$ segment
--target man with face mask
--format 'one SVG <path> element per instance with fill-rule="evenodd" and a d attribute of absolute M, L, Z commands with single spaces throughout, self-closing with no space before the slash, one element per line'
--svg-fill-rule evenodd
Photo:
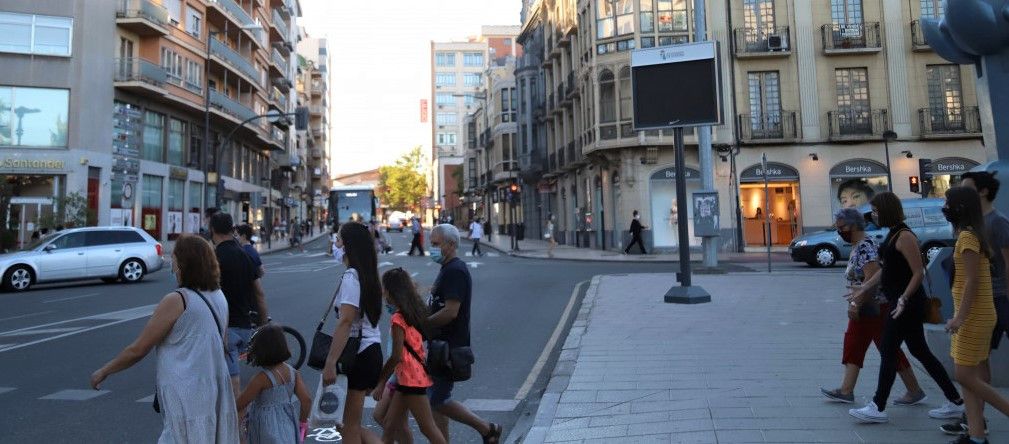
<path fill-rule="evenodd" d="M 632 236 L 632 240 L 624 250 L 624 254 L 629 254 L 631 247 L 637 244 L 641 254 L 647 254 L 645 250 L 643 241 L 641 238 L 641 233 L 646 227 L 643 226 L 640 221 L 640 215 L 638 211 L 634 209 L 633 213 L 633 217 L 630 228 L 630 232 Z"/>

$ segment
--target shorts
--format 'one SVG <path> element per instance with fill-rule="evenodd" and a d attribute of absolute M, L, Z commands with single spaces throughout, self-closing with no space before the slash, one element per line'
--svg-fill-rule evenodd
<path fill-rule="evenodd" d="M 399 385 L 395 388 L 397 392 L 407 395 L 415 395 L 422 396 L 427 395 L 428 389 L 427 387 L 412 387 Z"/>
<path fill-rule="evenodd" d="M 432 377 L 433 385 L 426 390 L 429 397 L 429 401 L 432 408 L 437 408 L 451 401 L 451 396 L 454 385 L 453 381 L 434 376 Z"/>
<path fill-rule="evenodd" d="M 1004 295 L 996 296 L 995 303 L 995 307 L 997 319 L 995 327 L 992 335 L 990 348 L 993 350 L 997 349 L 1003 336 L 1009 336 L 1009 302 Z"/>
<path fill-rule="evenodd" d="M 227 354 L 226 358 L 229 375 L 233 377 L 239 376 L 240 371 L 239 366 L 239 355 L 245 352 L 250 347 L 250 341 L 254 331 L 249 328 L 229 328 L 227 330 Z"/>
<path fill-rule="evenodd" d="M 359 352 L 353 365 L 347 373 L 348 383 L 348 390 L 369 391 L 375 388 L 378 383 L 383 364 L 383 357 L 380 344 L 375 343 L 371 345 Z"/>

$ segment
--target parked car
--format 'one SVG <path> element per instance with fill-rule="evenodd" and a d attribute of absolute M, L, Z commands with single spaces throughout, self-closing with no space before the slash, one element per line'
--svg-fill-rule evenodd
<path fill-rule="evenodd" d="M 918 238 L 926 264 L 941 248 L 955 245 L 955 240 L 952 227 L 942 214 L 941 210 L 945 199 L 931 198 L 929 199 L 902 199 L 902 203 L 905 215 L 905 222 Z M 805 262 L 814 267 L 831 267 L 839 260 L 845 260 L 849 257 L 852 245 L 843 241 L 833 227 L 826 230 L 797 237 L 789 244 L 789 252 L 794 262 Z M 869 222 L 865 233 L 879 243 L 883 241 L 888 233 L 888 229 L 877 227 Z M 869 213 L 871 208 L 867 205 L 859 209 L 864 213 Z"/>
<path fill-rule="evenodd" d="M 160 270 L 164 264 L 162 245 L 144 231 L 133 227 L 88 227 L 63 230 L 39 239 L 18 252 L 0 255 L 0 274 L 3 288 L 8 291 L 24 291 L 38 283 L 93 279 L 100 279 L 107 283 L 119 281 L 133 283 L 141 281 L 145 275 Z"/>
<path fill-rule="evenodd" d="M 396 231 L 402 233 L 404 229 L 406 218 L 406 214 L 398 211 L 390 213 L 387 219 L 386 227 L 387 231 Z"/>

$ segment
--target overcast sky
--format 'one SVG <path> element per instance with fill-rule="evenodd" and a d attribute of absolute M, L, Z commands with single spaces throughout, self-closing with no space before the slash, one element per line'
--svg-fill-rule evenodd
<path fill-rule="evenodd" d="M 385 1 L 301 0 L 302 15 L 298 22 L 306 27 L 310 37 L 327 37 L 331 63 L 331 144 L 333 176 L 367 170 L 389 163 L 414 146 L 421 145 L 430 153 L 430 123 L 420 124 L 420 100 L 430 96 L 430 41 L 462 40 L 479 34 L 481 25 L 518 25 L 521 0 L 389 0 Z"/>

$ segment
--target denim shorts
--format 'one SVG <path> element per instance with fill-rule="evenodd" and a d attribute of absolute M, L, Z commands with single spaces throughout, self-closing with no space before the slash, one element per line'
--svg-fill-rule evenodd
<path fill-rule="evenodd" d="M 227 354 L 226 359 L 230 377 L 238 376 L 240 372 L 239 365 L 239 355 L 247 350 L 250 344 L 250 340 L 254 330 L 245 328 L 227 328 Z"/>
<path fill-rule="evenodd" d="M 453 381 L 434 376 L 432 376 L 433 384 L 428 388 L 427 392 L 432 408 L 437 408 L 451 401 L 451 396 L 454 385 Z"/>

